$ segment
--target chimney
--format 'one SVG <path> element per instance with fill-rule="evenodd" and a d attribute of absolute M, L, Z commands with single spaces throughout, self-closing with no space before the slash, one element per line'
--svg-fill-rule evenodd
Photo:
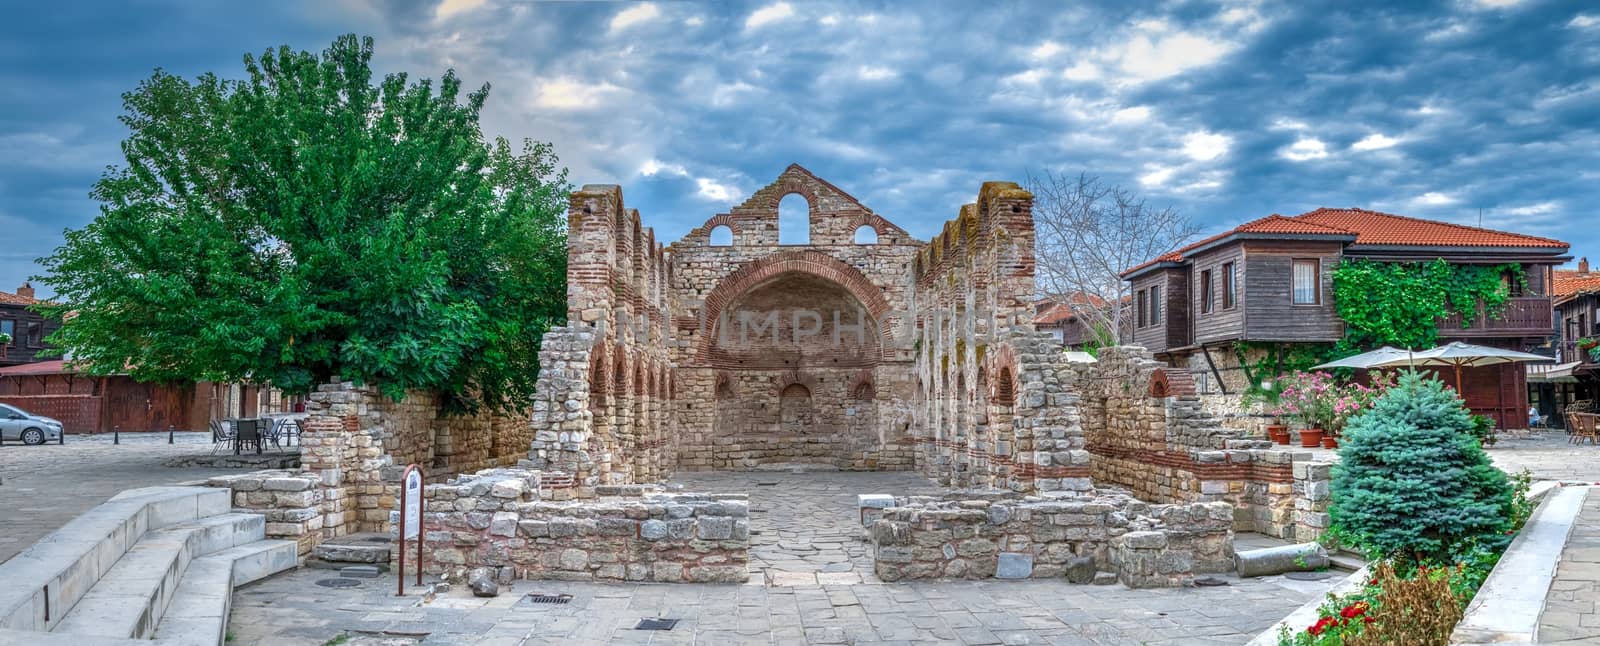
<path fill-rule="evenodd" d="M 18 288 L 16 292 L 18 296 L 31 299 L 35 297 L 35 291 L 30 282 L 26 282 Z"/>
<path fill-rule="evenodd" d="M 1588 274 L 1590 270 L 1589 263 L 1586 257 L 1579 258 L 1578 267 L 1578 272 L 1581 274 Z"/>

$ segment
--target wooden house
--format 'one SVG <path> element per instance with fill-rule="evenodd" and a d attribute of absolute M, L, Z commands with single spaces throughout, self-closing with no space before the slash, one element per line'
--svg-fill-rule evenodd
<path fill-rule="evenodd" d="M 47 347 L 45 339 L 61 325 L 32 311 L 28 308 L 40 302 L 35 297 L 35 291 L 31 284 L 25 283 L 14 293 L 0 291 L 0 333 L 10 337 L 12 341 L 0 345 L 0 367 L 31 363 L 45 358 L 39 356 Z"/>
<path fill-rule="evenodd" d="M 1568 244 L 1556 240 L 1357 209 L 1320 209 L 1292 217 L 1273 215 L 1238 226 L 1132 268 L 1123 274 L 1134 292 L 1135 343 L 1149 348 L 1161 359 L 1194 372 L 1202 392 L 1236 395 L 1246 381 L 1237 344 L 1332 344 L 1344 336 L 1344 326 L 1334 301 L 1333 272 L 1345 258 L 1392 262 L 1426 262 L 1441 258 L 1453 264 L 1492 265 L 1519 264 L 1527 284 L 1512 284 L 1512 296 L 1498 312 L 1454 313 L 1437 321 L 1440 342 L 1458 341 L 1523 350 L 1546 344 L 1553 334 L 1552 285 L 1554 268 L 1567 260 Z M 1524 367 L 1518 365 L 1467 369 L 1462 390 L 1470 409 L 1494 417 L 1503 427 L 1524 427 L 1527 409 Z"/>

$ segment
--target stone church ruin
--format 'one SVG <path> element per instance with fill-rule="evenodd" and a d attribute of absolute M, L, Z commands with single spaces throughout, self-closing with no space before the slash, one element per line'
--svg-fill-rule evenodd
<path fill-rule="evenodd" d="M 862 515 L 877 575 L 885 580 L 932 578 L 1112 577 L 1132 587 L 1187 585 L 1197 573 L 1232 570 L 1234 530 L 1308 541 L 1326 526 L 1328 466 L 1225 427 L 1203 411 L 1185 372 L 1167 370 L 1140 347 L 1106 348 L 1095 363 L 1071 363 L 1048 334 L 1033 329 L 1034 262 L 1033 196 L 1012 182 L 987 182 L 932 241 L 922 242 L 830 183 L 793 164 L 773 182 L 669 245 L 658 241 L 615 185 L 586 185 L 569 196 L 568 323 L 545 334 L 536 396 L 527 417 L 451 418 L 421 393 L 396 403 L 349 384 L 326 385 L 311 397 L 302 469 L 289 496 L 276 494 L 261 475 L 216 480 L 234 489 L 238 506 L 269 510 L 268 534 L 297 538 L 305 552 L 349 534 L 391 531 L 399 467 L 414 461 L 433 468 L 423 536 L 434 568 L 499 567 L 526 578 L 715 582 L 745 580 L 751 540 L 745 497 L 671 492 L 659 486 L 680 472 L 808 468 L 916 471 L 946 488 L 943 496 L 879 497 Z M 795 194 L 809 206 L 804 245 L 780 243 L 779 202 Z"/>

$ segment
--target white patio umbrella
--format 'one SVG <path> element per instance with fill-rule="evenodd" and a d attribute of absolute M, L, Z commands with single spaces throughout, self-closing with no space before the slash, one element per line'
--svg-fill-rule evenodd
<path fill-rule="evenodd" d="M 1453 342 L 1446 345 L 1418 352 L 1406 354 L 1378 364 L 1373 367 L 1396 367 L 1417 366 L 1454 367 L 1456 391 L 1460 392 L 1462 387 L 1461 369 L 1465 367 L 1477 367 L 1510 363 L 1555 362 L 1553 358 L 1540 355 L 1494 347 L 1469 344 L 1461 342 Z"/>
<path fill-rule="evenodd" d="M 1417 353 L 1407 350 L 1399 349 L 1389 346 L 1385 346 L 1378 349 L 1318 365 L 1312 369 L 1348 368 L 1357 369 L 1368 369 L 1378 367 L 1391 367 L 1382 365 L 1387 362 L 1412 356 Z"/>

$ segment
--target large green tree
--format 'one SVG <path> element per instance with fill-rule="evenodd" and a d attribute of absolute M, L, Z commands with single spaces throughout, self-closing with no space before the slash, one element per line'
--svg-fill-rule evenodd
<path fill-rule="evenodd" d="M 485 139 L 478 120 L 490 87 L 465 94 L 453 71 L 436 83 L 392 73 L 378 81 L 371 70 L 372 40 L 341 36 L 320 55 L 283 48 L 244 59 L 247 78 L 230 81 L 209 73 L 191 81 L 158 71 L 125 96 L 124 165 L 109 168 L 90 193 L 101 204 L 100 215 L 42 262 L 61 303 L 49 312 L 69 319 L 52 341 L 93 373 L 129 371 L 140 380 L 243 380 L 301 392 L 335 376 L 380 386 L 393 397 L 411 388 L 438 389 L 459 409 L 519 407 L 533 392 L 540 336 L 565 313 L 565 175 L 548 144 Z"/>

